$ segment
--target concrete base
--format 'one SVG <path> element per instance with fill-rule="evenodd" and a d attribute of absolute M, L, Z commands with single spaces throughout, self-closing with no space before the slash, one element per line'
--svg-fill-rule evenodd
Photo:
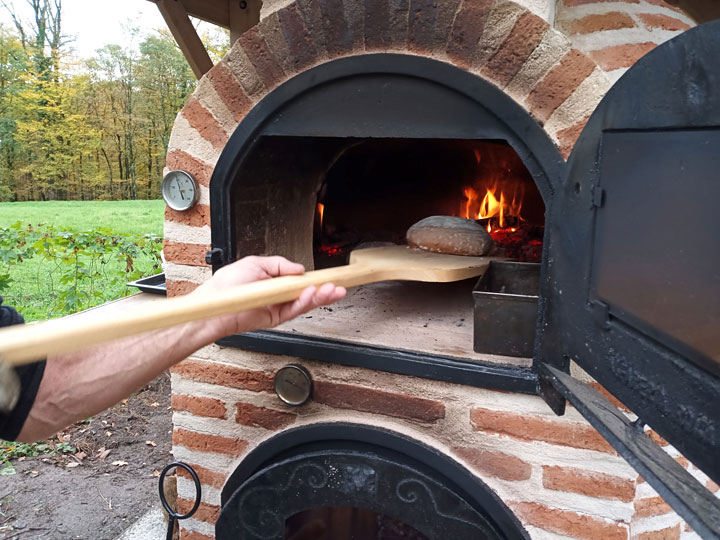
<path fill-rule="evenodd" d="M 165 540 L 167 532 L 167 523 L 163 514 L 160 508 L 153 508 L 144 515 L 123 533 L 117 540 Z"/>

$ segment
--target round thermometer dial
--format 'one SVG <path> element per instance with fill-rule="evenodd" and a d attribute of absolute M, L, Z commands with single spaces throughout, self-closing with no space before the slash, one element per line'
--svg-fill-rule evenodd
<path fill-rule="evenodd" d="M 297 406 L 306 403 L 312 394 L 312 379 L 310 373 L 302 366 L 295 364 L 290 364 L 276 371 L 274 379 L 274 389 L 279 398 L 288 405 Z"/>
<path fill-rule="evenodd" d="M 195 205 L 199 198 L 199 186 L 197 181 L 190 173 L 180 170 L 173 170 L 166 174 L 162 181 L 161 192 L 164 200 L 171 209 L 179 211 L 184 211 L 189 209 Z"/>

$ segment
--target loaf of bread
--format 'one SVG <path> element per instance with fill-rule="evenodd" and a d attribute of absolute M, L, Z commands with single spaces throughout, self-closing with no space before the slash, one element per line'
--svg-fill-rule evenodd
<path fill-rule="evenodd" d="M 407 232 L 408 246 L 439 253 L 469 256 L 481 256 L 487 254 L 493 247 L 493 239 L 483 227 L 475 221 L 459 217 L 445 216 L 432 216 L 415 223 Z"/>

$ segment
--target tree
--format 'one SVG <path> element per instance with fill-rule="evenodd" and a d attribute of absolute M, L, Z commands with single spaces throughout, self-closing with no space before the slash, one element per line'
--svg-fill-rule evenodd
<path fill-rule="evenodd" d="M 64 52 L 65 39 L 62 34 L 62 0 L 25 0 L 32 10 L 32 21 L 21 21 L 14 10 L 14 5 L 0 0 L 0 5 L 10 13 L 15 25 L 14 31 L 0 28 L 0 199 L 9 200 L 154 198 L 159 196 L 160 180 L 174 118 L 194 88 L 195 79 L 183 56 L 166 30 L 142 39 L 139 48 L 107 44 L 85 63 L 75 64 Z M 217 39 L 216 50 L 223 50 L 222 39 Z M 138 36 L 137 31 L 130 30 L 130 41 Z"/>
<path fill-rule="evenodd" d="M 0 27 L 0 201 L 15 200 L 15 170 L 17 158 L 20 154 L 19 145 L 15 138 L 16 130 L 16 122 L 12 110 L 18 94 L 22 87 L 20 81 L 22 74 L 28 69 L 28 58 L 20 40 L 5 28 Z"/>
<path fill-rule="evenodd" d="M 159 196 L 159 182 L 153 183 L 153 177 L 160 177 L 162 170 L 161 164 L 167 152 L 171 130 L 176 115 L 183 105 L 194 88 L 194 77 L 190 68 L 171 36 L 165 32 L 146 38 L 140 45 L 140 57 L 137 71 L 140 96 L 138 100 L 138 114 L 142 125 L 146 151 L 144 156 L 147 174 L 147 198 Z"/>

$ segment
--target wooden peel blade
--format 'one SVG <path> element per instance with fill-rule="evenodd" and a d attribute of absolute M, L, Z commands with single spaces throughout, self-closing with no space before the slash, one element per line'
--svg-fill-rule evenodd
<path fill-rule="evenodd" d="M 432 282 L 451 282 L 479 276 L 484 273 L 493 257 L 470 257 L 432 253 L 403 246 L 392 246 L 359 250 L 352 253 L 349 265 L 308 272 L 298 276 L 286 276 L 254 282 L 212 293 L 195 293 L 182 297 L 169 299 L 147 306 L 102 318 L 75 320 L 70 317 L 0 329 L 0 357 L 6 364 L 17 365 L 39 360 L 49 355 L 69 352 L 100 343 L 205 318 L 267 306 L 297 299 L 308 285 L 320 286 L 327 283 L 348 287 L 388 280 L 402 280 Z"/>

